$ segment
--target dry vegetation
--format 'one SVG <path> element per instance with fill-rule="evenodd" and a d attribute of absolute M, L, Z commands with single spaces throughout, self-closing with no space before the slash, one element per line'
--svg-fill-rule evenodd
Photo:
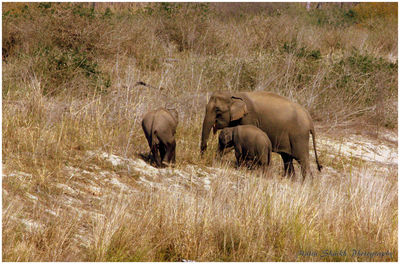
<path fill-rule="evenodd" d="M 341 8 L 334 4 L 325 4 L 321 10 L 306 11 L 304 5 L 280 3 L 214 4 L 199 3 L 183 4 L 114 4 L 56 3 L 3 3 L 2 131 L 3 183 L 2 257 L 4 261 L 180 261 L 184 259 L 203 261 L 321 261 L 320 257 L 299 257 L 299 251 L 347 250 L 347 256 L 329 256 L 321 260 L 369 261 L 369 256 L 352 256 L 352 248 L 368 252 L 392 252 L 392 256 L 373 258 L 374 261 L 396 261 L 398 212 L 397 165 L 382 171 L 381 166 L 339 156 L 332 158 L 329 148 L 321 148 L 321 162 L 327 169 L 321 174 L 315 173 L 315 180 L 304 184 L 280 178 L 281 162 L 275 155 L 270 175 L 266 177 L 256 176 L 257 172 L 234 171 L 228 155 L 227 162 L 214 160 L 215 136 L 205 156 L 199 157 L 199 143 L 204 107 L 211 92 L 222 89 L 236 91 L 267 90 L 287 96 L 305 106 L 317 124 L 317 136 L 323 134 L 345 134 L 356 130 L 370 133 L 380 140 L 379 131 L 397 129 L 397 3 L 367 3 Z M 145 188 L 138 183 L 142 175 L 130 165 L 113 163 L 88 153 L 110 153 L 131 161 L 149 150 L 140 126 L 141 117 L 146 111 L 165 104 L 176 107 L 180 115 L 177 137 L 177 165 L 172 176 L 191 167 L 207 170 L 213 177 L 208 189 L 189 185 L 176 191 L 166 188 Z M 130 191 L 114 188 L 113 178 L 130 187 Z M 133 85 L 138 81 L 144 81 L 158 88 L 152 89 Z M 194 174 L 190 180 L 204 177 Z"/>

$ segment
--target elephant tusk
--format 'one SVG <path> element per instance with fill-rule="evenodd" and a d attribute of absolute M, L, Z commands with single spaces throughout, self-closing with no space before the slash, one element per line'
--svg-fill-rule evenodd
<path fill-rule="evenodd" d="M 213 127 L 213 134 L 215 135 L 216 134 L 218 129 L 216 128 L 216 124 L 214 124 Z"/>

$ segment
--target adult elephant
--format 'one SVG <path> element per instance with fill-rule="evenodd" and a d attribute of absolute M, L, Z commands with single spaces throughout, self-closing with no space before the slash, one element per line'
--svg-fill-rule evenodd
<path fill-rule="evenodd" d="M 313 140 L 314 151 L 318 170 L 321 171 L 322 167 L 319 163 L 316 150 L 315 133 L 312 120 L 307 110 L 298 104 L 293 102 L 282 96 L 269 92 L 262 91 L 233 93 L 225 91 L 220 91 L 213 93 L 206 107 L 206 111 L 203 123 L 201 145 L 201 153 L 205 152 L 211 128 L 215 134 L 217 130 L 227 127 L 231 127 L 239 125 L 253 125 L 264 131 L 268 136 L 272 144 L 272 151 L 280 154 L 283 160 L 284 166 L 284 175 L 294 176 L 293 158 L 299 162 L 304 181 L 307 173 L 310 173 L 309 152 L 309 134 L 311 133 Z"/>

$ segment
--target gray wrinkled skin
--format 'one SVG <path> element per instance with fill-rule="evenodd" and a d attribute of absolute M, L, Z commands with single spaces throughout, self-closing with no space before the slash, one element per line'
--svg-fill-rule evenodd
<path fill-rule="evenodd" d="M 164 161 L 168 163 L 175 163 L 175 159 L 176 155 L 175 151 L 176 147 L 175 135 L 178 122 L 178 114 L 176 110 L 172 109 L 159 108 L 152 111 L 147 112 L 144 116 L 142 122 L 142 127 L 149 145 L 152 155 L 157 167 L 162 167 Z"/>
<path fill-rule="evenodd" d="M 273 93 L 262 91 L 233 93 L 224 91 L 214 92 L 207 105 L 202 129 L 201 152 L 205 151 L 207 147 L 207 142 L 211 129 L 215 132 L 226 127 L 232 127 L 240 125 L 253 125 L 259 128 L 266 133 L 270 140 L 272 145 L 272 151 L 281 155 L 284 165 L 284 175 L 294 175 L 293 158 L 299 162 L 304 180 L 307 174 L 311 174 L 309 156 L 309 133 L 313 138 L 315 156 L 318 169 L 321 170 L 322 166 L 319 164 L 316 150 L 315 133 L 313 123 L 309 114 L 306 109 L 282 96 Z"/>
<path fill-rule="evenodd" d="M 270 165 L 272 147 L 271 142 L 266 134 L 262 130 L 252 125 L 239 125 L 239 126 L 224 128 L 219 135 L 219 147 L 218 149 L 220 156 L 233 148 L 235 149 L 235 154 L 237 162 L 237 166 L 247 165 L 248 167 L 252 168 L 259 165 L 265 169 Z"/>

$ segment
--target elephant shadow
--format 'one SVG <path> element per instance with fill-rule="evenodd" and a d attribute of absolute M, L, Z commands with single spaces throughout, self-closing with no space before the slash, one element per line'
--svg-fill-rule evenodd
<path fill-rule="evenodd" d="M 138 152 L 137 157 L 141 159 L 147 163 L 152 166 L 156 166 L 155 160 L 154 159 L 151 153 L 151 152 L 149 153 L 139 153 Z"/>
<path fill-rule="evenodd" d="M 151 152 L 149 153 L 138 153 L 137 156 L 139 158 L 146 162 L 148 164 L 156 168 L 161 168 L 170 167 L 168 166 L 174 167 L 174 165 L 172 164 L 168 164 L 164 161 L 162 162 L 161 167 L 158 167 L 154 158 Z"/>

